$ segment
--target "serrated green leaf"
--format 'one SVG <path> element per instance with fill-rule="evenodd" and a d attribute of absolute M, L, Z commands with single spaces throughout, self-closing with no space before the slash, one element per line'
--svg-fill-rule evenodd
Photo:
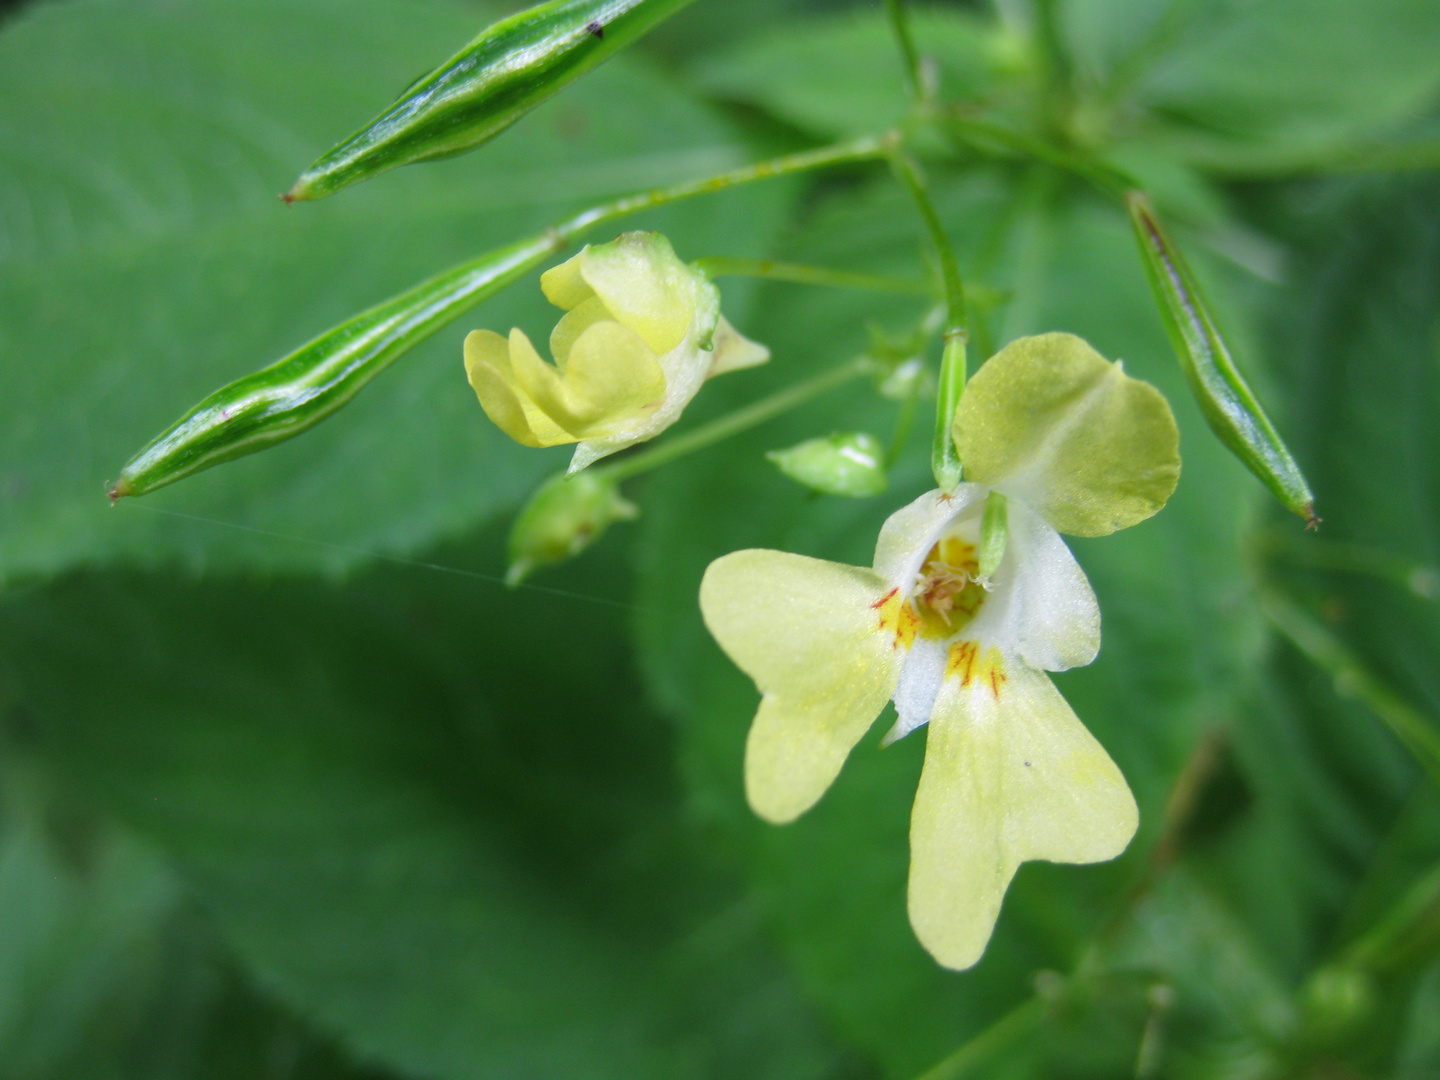
<path fill-rule="evenodd" d="M 700 85 L 714 95 L 759 106 L 775 116 L 816 135 L 834 137 L 878 131 L 896 123 L 907 109 L 900 55 L 882 8 L 873 5 L 831 16 L 815 16 L 773 24 L 723 54 L 699 57 L 694 70 Z M 913 35 L 922 56 L 935 60 L 940 93 L 950 98 L 974 96 L 1006 69 L 1010 59 L 1002 33 L 990 22 L 959 10 L 919 9 L 912 17 Z"/>
<path fill-rule="evenodd" d="M 94 4 L 34 5 L 0 27 L 0 349 L 11 375 L 0 409 L 0 579 L 49 573 L 69 565 L 117 560 L 341 568 L 370 550 L 414 551 L 516 502 L 559 462 L 513 446 L 485 420 L 464 380 L 460 340 L 472 326 L 548 328 L 554 319 L 533 281 L 523 281 L 417 349 L 331 422 L 289 444 L 151 497 L 154 507 L 302 537 L 333 546 L 286 542 L 124 506 L 110 512 L 101 494 L 127 455 L 204 394 L 289 352 L 315 334 L 449 266 L 542 229 L 568 211 L 627 190 L 739 165 L 752 156 L 729 124 L 624 57 L 594 74 L 584 98 L 545 105 L 520 130 L 462 162 L 390 175 L 334 204 L 289 211 L 275 198 L 300 160 L 357 112 L 363 115 L 449 43 L 473 31 L 474 8 L 427 2 L 297 3 L 265 0 L 240 7 Z M 640 226 L 663 228 L 689 251 L 758 256 L 788 195 L 784 186 L 763 185 L 639 217 Z M 726 288 L 730 309 L 743 308 L 743 288 Z"/>
<path fill-rule="evenodd" d="M 1272 0 L 1263 4 L 1232 0 L 1209 0 L 1200 4 L 1176 5 L 1154 39 L 1148 63 L 1141 63 L 1137 97 L 1157 113 L 1180 120 L 1159 136 L 1195 163 L 1239 174 L 1311 167 L 1360 145 L 1372 145 L 1430 107 L 1440 86 L 1440 67 L 1433 44 L 1440 35 L 1440 10 L 1428 0 L 1385 0 L 1359 8 L 1346 0 Z"/>

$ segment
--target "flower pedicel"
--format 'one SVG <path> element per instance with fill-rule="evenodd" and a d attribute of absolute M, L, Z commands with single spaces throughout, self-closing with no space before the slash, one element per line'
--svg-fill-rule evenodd
<path fill-rule="evenodd" d="M 761 818 L 788 823 L 813 805 L 831 784 L 850 751 L 892 698 L 899 717 L 886 742 L 930 723 L 925 761 L 912 813 L 908 908 L 917 937 L 942 965 L 963 970 L 978 961 L 991 934 L 1005 889 L 1023 860 L 1077 863 L 1109 860 L 1124 850 L 1138 825 L 1137 807 L 1122 775 L 1044 673 L 1091 663 L 1099 647 L 1099 611 L 1086 577 L 1057 533 L 1096 537 L 1139 522 L 1162 508 L 1179 479 L 1178 434 L 1165 398 L 1069 334 L 1050 334 L 1014 341 L 984 365 L 967 386 L 956 416 L 955 435 L 968 482 L 927 493 L 889 517 L 881 530 L 871 570 L 770 550 L 737 551 L 712 563 L 701 586 L 700 603 L 707 626 L 730 658 L 755 681 L 763 696 L 747 741 L 745 772 L 748 800 Z M 1004 548 L 990 580 L 980 578 L 982 517 L 1003 498 Z"/>

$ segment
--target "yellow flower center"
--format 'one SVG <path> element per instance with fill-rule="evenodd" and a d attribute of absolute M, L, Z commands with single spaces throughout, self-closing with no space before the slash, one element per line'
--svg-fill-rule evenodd
<path fill-rule="evenodd" d="M 976 546 L 952 535 L 943 538 L 932 547 L 916 578 L 912 599 L 920 621 L 919 636 L 932 639 L 945 639 L 953 636 L 971 622 L 985 602 L 986 591 L 977 579 L 979 569 Z"/>

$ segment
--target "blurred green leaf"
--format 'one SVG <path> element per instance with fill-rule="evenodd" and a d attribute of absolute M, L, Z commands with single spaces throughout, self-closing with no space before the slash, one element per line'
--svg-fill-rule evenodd
<path fill-rule="evenodd" d="M 741 41 L 729 52 L 698 57 L 693 72 L 700 86 L 718 96 L 761 107 L 774 116 L 818 136 L 835 137 L 882 130 L 900 120 L 908 108 L 899 52 L 883 10 L 877 4 L 833 15 L 817 15 L 775 23 Z M 913 32 L 921 56 L 935 60 L 941 93 L 951 97 L 970 97 L 987 88 L 1008 61 L 1001 33 L 988 21 L 960 9 L 918 9 L 912 18 Z"/>
<path fill-rule="evenodd" d="M 0 409 L 0 580 L 119 558 L 334 568 L 354 563 L 356 552 L 296 544 L 281 546 L 131 506 L 108 511 L 101 491 L 132 451 L 214 387 L 261 367 L 334 324 L 453 263 L 540 229 L 565 212 L 614 193 L 736 165 L 752 157 L 733 127 L 643 66 L 620 59 L 592 75 L 585 95 L 546 105 L 508 137 L 462 161 L 391 174 L 330 205 L 287 211 L 276 197 L 302 162 L 474 30 L 474 7 L 398 0 L 175 6 L 155 0 L 124 6 L 81 0 L 28 8 L 0 29 L 0 354 L 11 374 Z M 462 375 L 460 340 L 471 326 L 545 328 L 555 316 L 532 281 L 523 281 L 417 350 L 320 431 L 154 498 L 151 506 L 304 536 L 345 548 L 415 551 L 519 501 L 560 459 L 515 447 L 486 421 Z M 789 195 L 771 183 L 637 218 L 641 227 L 665 228 L 685 254 L 760 255 Z M 730 286 L 726 305 L 743 325 L 743 287 Z"/>
<path fill-rule="evenodd" d="M 208 1080 L 303 1077 L 324 1080 L 385 1080 L 381 1073 L 353 1066 L 328 1042 L 261 996 L 240 976 L 210 923 L 187 898 L 182 883 L 158 852 L 112 820 L 96 813 L 82 792 L 58 783 L 34 752 L 23 708 L 10 710 L 0 734 L 5 751 L 0 770 L 0 1047 L 5 1077 L 20 1080 L 189 1080 L 203 1075 Z"/>
<path fill-rule="evenodd" d="M 56 766 L 167 851 L 258 981 L 365 1057 L 419 1076 L 678 1077 L 712 1075 L 806 1078 L 833 1072 L 837 1056 L 769 953 L 748 900 L 696 850 L 679 822 L 668 729 L 641 702 L 613 607 L 403 570 L 371 573 L 343 590 L 294 579 L 196 584 L 149 576 L 82 575 L 11 600 L 0 615 L 0 652 Z M 592 561 L 580 578 L 556 583 L 591 590 L 619 584 Z M 499 536 L 488 537 L 483 557 L 499 563 Z M 439 558 L 461 563 L 475 554 L 452 550 Z"/>
<path fill-rule="evenodd" d="M 1056 328 L 1084 334 L 1104 355 L 1125 359 L 1128 372 L 1159 384 L 1175 406 L 1182 432 L 1183 481 L 1164 514 L 1113 537 L 1073 545 L 1099 596 L 1105 621 L 1102 655 L 1093 667 L 1061 675 L 1057 682 L 1124 771 L 1142 806 L 1142 833 L 1119 864 L 1082 868 L 1027 864 L 1013 886 L 986 956 L 975 970 L 958 975 L 942 971 L 919 949 L 905 920 L 908 812 L 924 750 L 922 733 L 879 752 L 884 719 L 853 753 L 836 785 L 815 809 L 791 827 L 771 828 L 753 820 L 744 806 L 740 777 L 743 739 L 759 695 L 707 637 L 694 614 L 659 603 L 661 597 L 692 596 L 707 561 L 737 547 L 768 546 L 867 565 L 880 523 L 895 506 L 929 486 L 923 449 L 914 444 L 894 471 L 894 498 L 865 504 L 809 503 L 766 471 L 758 450 L 827 426 L 875 425 L 874 404 L 856 397 L 798 413 L 737 441 L 737 458 L 698 458 L 657 476 L 643 496 L 640 631 L 646 675 L 680 725 L 682 762 L 696 811 L 726 837 L 737 861 L 756 863 L 756 879 L 812 995 L 894 1076 L 919 1073 L 1030 995 L 1029 976 L 1040 967 L 1070 968 L 1081 942 L 1097 932 L 1156 837 L 1170 783 L 1200 732 L 1229 713 L 1259 655 L 1255 614 L 1244 601 L 1237 562 L 1240 509 L 1247 494 L 1245 474 L 1209 434 L 1187 393 L 1151 303 L 1122 213 L 1084 203 L 1037 209 L 1018 246 L 986 259 L 990 231 L 1011 198 L 997 176 L 937 181 L 938 199 L 969 279 L 1016 292 L 1027 303 L 1007 309 L 1003 339 Z M 792 372 L 857 348 L 868 318 L 893 326 L 913 310 L 896 302 L 769 287 L 752 324 Z M 781 256 L 893 272 L 913 265 L 919 237 L 896 192 L 865 190 L 835 196 Z M 1075 1075 L 1065 1063 L 1042 1053 L 1032 1075 Z M 703 508 L 736 503 L 752 508 L 744 517 L 718 519 Z M 1105 1051 L 1133 1055 L 1135 1030 Z M 1131 1067 L 1134 1061 L 1111 1057 L 1107 1069 Z"/>
<path fill-rule="evenodd" d="M 1346 0 L 1217 0 L 1165 5 L 1140 2 L 1149 18 L 1136 18 L 1135 4 L 1100 4 L 1090 0 L 1079 5 L 1100 21 L 1085 34 L 1093 39 L 1111 34 L 1134 40 L 1121 24 L 1149 25 L 1149 33 L 1122 62 L 1122 79 L 1133 84 L 1136 101 L 1171 121 L 1157 135 L 1170 149 L 1200 165 L 1240 174 L 1310 167 L 1358 146 L 1380 142 L 1433 103 L 1440 88 L 1440 61 L 1433 43 L 1440 38 L 1440 8 L 1429 0 L 1384 0 L 1359 6 Z"/>

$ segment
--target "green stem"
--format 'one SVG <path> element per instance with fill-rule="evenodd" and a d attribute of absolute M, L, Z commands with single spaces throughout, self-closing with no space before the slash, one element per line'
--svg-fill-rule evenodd
<path fill-rule="evenodd" d="M 908 279 L 830 269 L 805 265 L 727 257 L 706 257 L 695 261 L 694 265 L 709 277 L 734 276 L 746 276 L 804 284 L 881 292 L 899 293 L 931 297 L 934 289 L 929 283 L 920 279 Z"/>
<path fill-rule="evenodd" d="M 1132 176 L 1109 164 L 1076 153 L 1029 134 L 970 117 L 958 106 L 953 106 L 942 117 L 942 126 L 953 142 L 962 143 L 983 153 L 993 153 L 993 147 L 998 146 L 1014 154 L 1035 159 L 1081 177 L 1107 196 L 1122 199 L 1127 192 L 1141 186 Z"/>
<path fill-rule="evenodd" d="M 918 1080 L 955 1080 L 996 1057 L 1033 1033 L 1047 1016 L 1049 1003 L 1038 995 L 1015 1008 L 921 1076 Z"/>
<path fill-rule="evenodd" d="M 886 7 L 891 27 L 901 54 L 907 91 L 912 101 L 918 102 L 923 98 L 924 84 L 920 69 L 920 61 L 909 26 L 908 13 L 903 0 L 886 0 Z"/>
<path fill-rule="evenodd" d="M 865 136 L 857 139 L 827 147 L 759 162 L 700 180 L 690 181 L 629 195 L 609 203 L 587 209 L 553 227 L 552 232 L 560 242 L 567 241 L 587 229 L 640 211 L 694 196 L 713 193 L 744 183 L 841 164 L 879 158 L 887 155 L 889 143 L 885 137 Z"/>
<path fill-rule="evenodd" d="M 1407 747 L 1436 784 L 1440 786 L 1440 731 L 1407 701 L 1368 670 L 1335 636 L 1294 601 L 1272 586 L 1262 586 L 1258 593 L 1262 610 L 1275 627 L 1309 659 L 1333 678 L 1338 692 L 1359 698 Z"/>
<path fill-rule="evenodd" d="M 932 452 L 932 467 L 937 485 L 943 490 L 952 490 L 961 480 L 961 464 L 952 431 L 955 412 L 966 381 L 967 315 L 964 287 L 955 255 L 916 162 L 901 150 L 895 149 L 889 154 L 892 166 L 911 197 L 927 229 L 940 267 L 946 305 L 946 315 L 942 334 L 944 345 L 937 388 L 936 422 Z"/>
<path fill-rule="evenodd" d="M 794 408 L 816 396 L 872 371 L 873 364 L 866 356 L 837 366 L 685 433 L 609 465 L 591 469 L 602 479 L 618 483 L 728 438 Z"/>

